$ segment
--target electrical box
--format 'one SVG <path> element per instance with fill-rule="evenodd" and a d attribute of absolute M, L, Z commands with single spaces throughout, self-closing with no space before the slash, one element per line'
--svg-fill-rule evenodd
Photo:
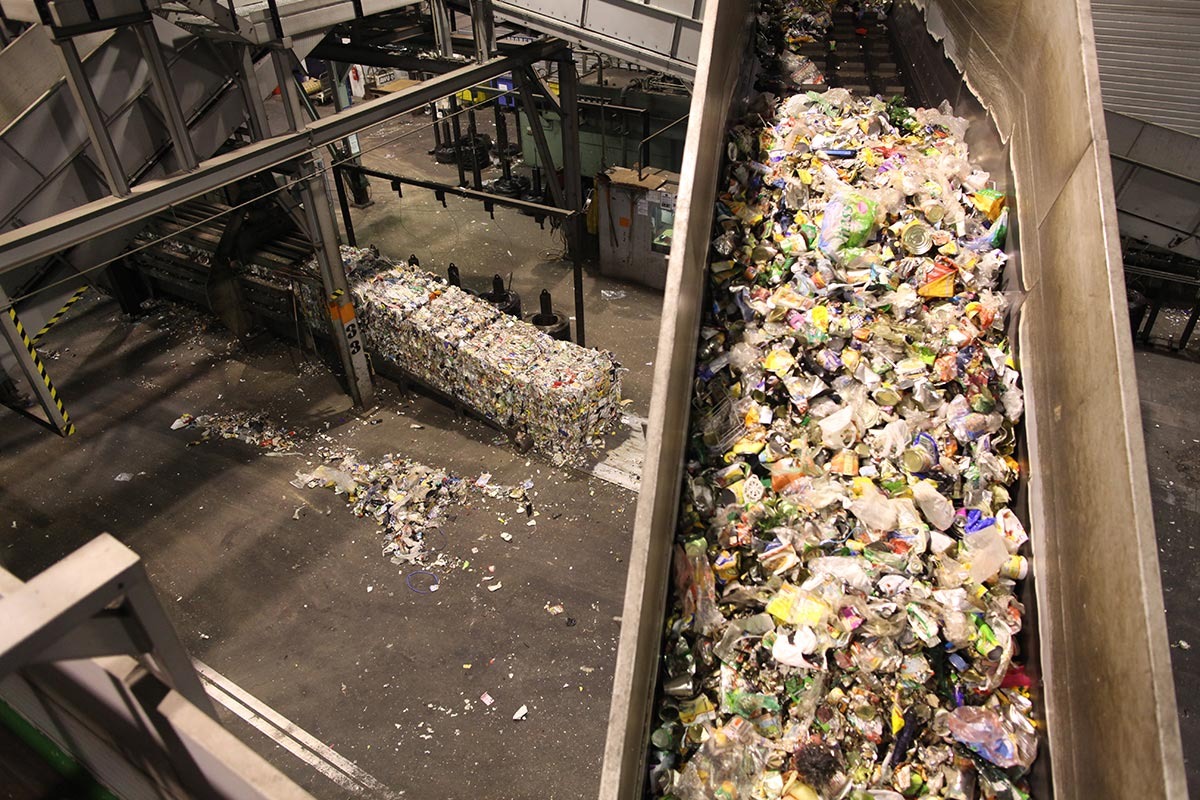
<path fill-rule="evenodd" d="M 674 233 L 676 196 L 679 182 L 679 174 L 659 169 L 643 169 L 640 178 L 638 170 L 614 166 L 600 174 L 597 181 L 598 229 L 600 248 L 600 273 L 605 276 L 633 282 L 659 289 L 664 289 L 668 258 Z"/>

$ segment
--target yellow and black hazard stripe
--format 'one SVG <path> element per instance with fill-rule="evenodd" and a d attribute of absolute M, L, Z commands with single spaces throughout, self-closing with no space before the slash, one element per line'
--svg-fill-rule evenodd
<path fill-rule="evenodd" d="M 339 288 L 334 291 L 330 297 L 330 301 L 333 302 L 338 301 L 344 294 L 344 290 Z"/>
<path fill-rule="evenodd" d="M 84 294 L 88 291 L 89 287 L 85 285 L 76 290 L 75 292 L 67 301 L 45 324 L 31 339 L 36 344 L 53 326 L 57 324 L 72 306 L 81 299 Z"/>
<path fill-rule="evenodd" d="M 62 435 L 69 436 L 75 433 L 75 425 L 70 422 L 69 415 L 57 393 L 37 352 L 35 343 L 27 334 L 14 309 L 10 307 L 8 313 L 17 331 L 25 345 L 41 378 L 44 383 L 62 418 L 65 428 Z"/>

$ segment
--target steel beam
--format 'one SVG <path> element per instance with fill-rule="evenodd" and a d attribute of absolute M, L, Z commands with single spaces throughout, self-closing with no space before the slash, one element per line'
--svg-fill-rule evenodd
<path fill-rule="evenodd" d="M 270 127 L 265 108 L 262 91 L 258 81 L 250 46 L 235 45 L 240 62 L 235 74 L 247 108 L 248 122 L 252 138 L 257 142 L 270 137 Z"/>
<path fill-rule="evenodd" d="M 494 18 L 491 0 L 470 0 L 470 7 L 473 37 L 475 42 L 476 60 L 481 63 L 487 60 L 495 50 L 495 41 Z"/>
<path fill-rule="evenodd" d="M 579 136 L 578 99 L 578 78 L 574 60 L 569 50 L 556 59 L 559 69 L 559 83 L 562 130 L 561 140 L 565 183 L 565 198 L 567 207 L 574 211 L 582 211 L 582 173 Z M 573 264 L 573 279 L 575 322 L 575 340 L 578 345 L 585 346 L 585 309 L 582 273 L 582 215 L 575 215 L 567 220 L 565 224 L 569 250 Z"/>
<path fill-rule="evenodd" d="M 335 166 L 333 170 L 334 181 L 345 233 L 347 244 L 353 247 L 357 245 L 345 184 L 346 177 L 341 166 Z"/>
<path fill-rule="evenodd" d="M 547 85 L 533 70 L 529 65 L 522 65 L 520 72 L 525 79 L 528 86 L 534 88 L 541 97 L 550 107 L 555 113 L 561 115 L 562 109 L 560 101 L 549 89 Z"/>
<path fill-rule="evenodd" d="M 0 677 L 42 659 L 40 655 L 100 614 L 116 600 L 128 612 L 127 623 L 138 628 L 138 634 L 128 638 L 123 626 L 101 628 L 100 632 L 116 636 L 110 643 L 113 654 L 148 646 L 156 666 L 174 689 L 215 720 L 215 711 L 178 636 L 154 594 L 142 562 L 136 554 L 109 535 L 104 533 L 0 599 L 5 625 L 0 628 Z M 93 640 L 89 646 L 95 650 L 101 643 Z"/>
<path fill-rule="evenodd" d="M 364 341 L 356 315 L 340 252 L 336 222 L 331 212 L 326 184 L 319 160 L 313 158 L 306 166 L 309 174 L 300 184 L 301 197 L 322 278 L 329 315 L 330 328 L 345 374 L 348 387 L 355 404 L 362 409 L 374 405 L 374 389 L 366 356 Z"/>
<path fill-rule="evenodd" d="M 79 53 L 73 40 L 68 38 L 56 40 L 63 60 L 68 85 L 80 110 L 91 141 L 100 159 L 100 166 L 112 194 L 118 196 L 127 196 L 130 192 L 129 183 L 107 129 L 106 123 L 84 69 Z"/>
<path fill-rule="evenodd" d="M 429 180 L 406 177 L 367 168 L 343 165 L 339 167 L 339 171 L 354 173 L 437 192 L 454 195 L 496 205 L 515 209 L 532 216 L 548 216 L 562 218 L 568 218 L 577 213 L 571 210 L 532 202 Z"/>
<path fill-rule="evenodd" d="M 51 425 L 63 436 L 69 436 L 74 432 L 74 428 L 36 352 L 29 335 L 21 325 L 11 301 L 1 286 L 0 288 L 0 321 L 0 334 L 7 342 L 15 359 L 37 397 Z M 0 369 L 0 378 L 4 374 Z"/>
<path fill-rule="evenodd" d="M 309 57 L 346 64 L 357 64 L 365 66 L 386 67 L 425 73 L 441 74 L 461 67 L 463 62 L 442 57 L 428 58 L 412 55 L 399 55 L 374 48 L 369 45 L 344 44 L 326 41 L 313 50 Z"/>
<path fill-rule="evenodd" d="M 69 247 L 163 211 L 180 202 L 220 188 L 228 184 L 299 157 L 354 133 L 479 83 L 512 71 L 518 64 L 550 58 L 564 45 L 558 40 L 540 40 L 524 46 L 510 55 L 498 57 L 479 65 L 471 65 L 314 122 L 299 131 L 263 140 L 202 162 L 195 171 L 139 184 L 129 196 L 103 198 L 0 235 L 0 274 L 61 251 Z"/>
<path fill-rule="evenodd" d="M 530 127 L 538 155 L 543 167 L 552 199 L 558 207 L 566 208 L 567 204 L 563 191 L 557 180 L 556 167 L 533 95 L 534 88 L 519 69 L 513 72 L 514 79 L 518 86 L 521 103 Z"/>
<path fill-rule="evenodd" d="M 450 19 L 450 13 L 445 0 L 429 0 L 430 11 L 433 19 L 434 33 L 437 45 L 443 56 L 453 56 L 452 30 Z"/>
<path fill-rule="evenodd" d="M 159 40 L 154 31 L 152 22 L 134 27 L 141 51 L 149 67 L 151 81 L 167 125 L 181 167 L 188 171 L 194 170 L 198 164 L 197 156 L 191 139 L 189 130 L 183 116 L 170 72 L 163 57 Z"/>

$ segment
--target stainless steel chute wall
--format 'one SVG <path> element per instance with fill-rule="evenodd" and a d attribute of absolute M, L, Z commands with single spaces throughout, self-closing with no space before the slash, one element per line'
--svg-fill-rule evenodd
<path fill-rule="evenodd" d="M 1019 277 L 1025 295 L 1018 332 L 1027 399 L 1028 496 L 1038 611 L 1039 645 L 1053 794 L 1059 798 L 1187 797 L 1164 615 L 1098 73 L 1089 0 L 1055 3 L 1032 0 L 904 0 L 916 4 L 920 18 L 993 120 L 1008 153 L 1020 250 Z M 640 797 L 645 777 L 645 753 L 667 592 L 713 208 L 729 110 L 740 98 L 751 0 L 711 0 L 706 9 L 661 327 L 643 478 L 634 533 L 600 797 Z"/>

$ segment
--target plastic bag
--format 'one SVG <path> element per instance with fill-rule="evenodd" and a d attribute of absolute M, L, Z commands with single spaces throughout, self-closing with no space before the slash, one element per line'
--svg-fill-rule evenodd
<path fill-rule="evenodd" d="M 770 751 L 767 741 L 757 733 L 751 723 L 735 715 L 724 727 L 716 729 L 689 760 L 676 787 L 676 793 L 681 800 L 712 800 L 717 797 L 738 800 L 749 797 L 751 789 L 763 771 Z"/>
<path fill-rule="evenodd" d="M 717 608 L 715 590 L 715 577 L 706 554 L 707 542 L 703 539 L 688 541 L 685 546 L 677 548 L 676 559 L 676 573 L 677 591 L 683 599 L 684 615 L 692 617 L 692 629 L 704 635 L 711 635 L 725 623 L 725 619 Z"/>
<path fill-rule="evenodd" d="M 836 196 L 825 206 L 818 244 L 819 249 L 828 256 L 833 257 L 842 249 L 859 247 L 866 243 L 875 229 L 877 208 L 876 203 L 860 192 L 844 191 Z"/>
<path fill-rule="evenodd" d="M 929 481 L 922 480 L 915 483 L 910 487 L 913 497 L 925 518 L 931 525 L 941 531 L 945 531 L 953 524 L 955 513 L 953 503 L 939 492 Z"/>
<path fill-rule="evenodd" d="M 986 708 L 962 705 L 951 712 L 948 721 L 949 729 L 954 739 L 966 745 L 992 763 L 1002 768 L 1019 767 L 1029 768 L 1036 756 L 1036 737 L 1027 731 L 1016 730 L 994 711 Z"/>
<path fill-rule="evenodd" d="M 890 500 L 877 489 L 870 481 L 861 483 L 861 494 L 851 502 L 848 510 L 869 528 L 876 531 L 887 531 L 895 529 L 897 522 L 897 509 L 892 505 Z"/>

